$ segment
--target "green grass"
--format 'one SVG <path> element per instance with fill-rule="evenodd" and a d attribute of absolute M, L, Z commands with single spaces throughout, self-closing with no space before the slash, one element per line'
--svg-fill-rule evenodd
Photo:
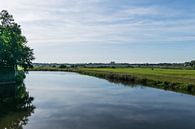
<path fill-rule="evenodd" d="M 147 79 L 151 80 L 160 81 L 164 82 L 164 81 L 176 83 L 188 84 L 192 84 L 195 85 L 195 70 L 188 70 L 170 69 L 166 69 L 154 68 L 152 71 L 152 68 L 82 68 L 79 70 L 84 70 L 84 71 L 88 70 L 93 71 L 110 72 L 115 73 L 126 74 L 142 79 Z"/>
<path fill-rule="evenodd" d="M 75 69 L 74 71 L 79 73 L 98 77 L 107 79 L 114 82 L 118 82 L 132 84 L 130 83 L 142 84 L 148 86 L 169 90 L 186 93 L 195 95 L 195 70 L 172 69 L 168 69 L 154 68 L 155 69 L 149 68 L 78 68 L 80 69 Z"/>

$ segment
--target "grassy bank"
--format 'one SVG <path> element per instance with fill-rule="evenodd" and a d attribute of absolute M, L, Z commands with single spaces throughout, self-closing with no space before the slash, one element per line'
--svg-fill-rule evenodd
<path fill-rule="evenodd" d="M 195 94 L 195 70 L 190 70 L 174 69 L 146 68 L 71 68 L 73 69 L 68 68 L 64 69 L 56 67 L 38 67 L 33 69 L 33 70 L 40 71 L 66 71 L 77 72 L 82 74 L 94 76 L 106 79 L 111 81 L 114 82 L 129 83 L 142 84 L 153 87 L 169 90 L 188 93 Z"/>

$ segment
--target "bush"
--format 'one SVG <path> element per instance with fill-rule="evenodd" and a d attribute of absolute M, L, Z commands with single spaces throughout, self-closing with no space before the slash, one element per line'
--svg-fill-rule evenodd
<path fill-rule="evenodd" d="M 59 68 L 67 68 L 67 66 L 62 64 L 62 65 L 59 66 Z"/>
<path fill-rule="evenodd" d="M 21 70 L 22 71 L 18 71 L 18 74 L 17 74 L 15 79 L 17 84 L 18 84 L 22 83 L 26 76 L 25 77 L 25 72 Z"/>

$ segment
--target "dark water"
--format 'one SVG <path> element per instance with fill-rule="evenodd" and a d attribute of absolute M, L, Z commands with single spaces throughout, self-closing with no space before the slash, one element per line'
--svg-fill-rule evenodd
<path fill-rule="evenodd" d="M 29 92 L 27 91 L 24 83 L 22 82 L 15 84 L 16 83 L 5 84 L 1 84 L 0 87 L 0 129 L 20 129 L 28 123 L 28 119 L 34 111 L 35 107 L 32 105 L 33 97 L 29 96 Z"/>
<path fill-rule="evenodd" d="M 134 87 L 111 83 L 105 80 L 73 73 L 61 72 L 30 72 L 25 81 L 27 89 L 34 98 L 33 105 L 36 107 L 35 112 L 29 119 L 27 124 L 22 128 L 27 129 L 195 129 L 195 96 L 188 95 L 146 87 L 138 85 Z"/>

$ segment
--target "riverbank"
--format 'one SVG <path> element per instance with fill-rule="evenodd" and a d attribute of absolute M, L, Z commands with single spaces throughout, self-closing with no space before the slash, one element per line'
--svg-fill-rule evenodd
<path fill-rule="evenodd" d="M 188 70 L 170 69 L 150 68 L 68 68 L 48 67 L 37 67 L 31 70 L 38 71 L 64 71 L 75 72 L 87 75 L 94 76 L 112 81 L 113 82 L 118 82 L 126 84 L 143 84 L 152 87 L 180 92 L 186 93 L 195 94 L 195 70 Z"/>

